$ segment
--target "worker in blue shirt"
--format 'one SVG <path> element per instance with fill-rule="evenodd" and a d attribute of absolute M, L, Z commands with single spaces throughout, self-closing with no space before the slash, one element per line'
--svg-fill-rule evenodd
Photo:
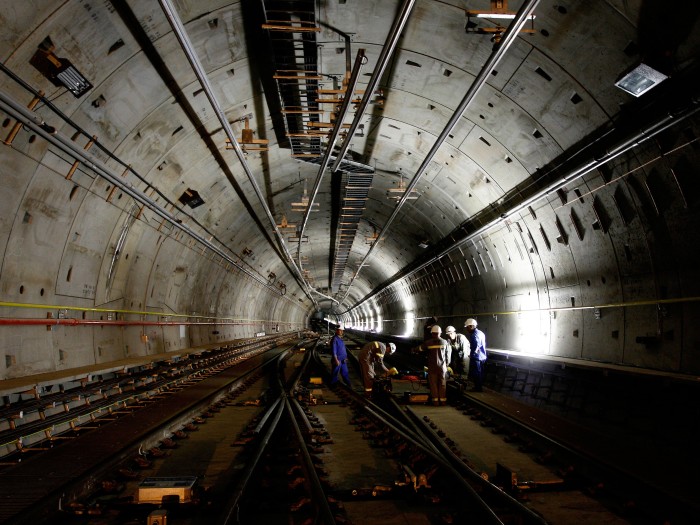
<path fill-rule="evenodd" d="M 338 327 L 335 334 L 331 340 L 331 345 L 333 369 L 331 376 L 331 386 L 335 385 L 339 380 L 339 376 L 342 375 L 343 379 L 347 386 L 351 388 L 347 364 L 348 359 L 347 354 L 347 350 L 343 338 L 344 329 L 342 327 Z"/>
<path fill-rule="evenodd" d="M 473 380 L 474 384 L 473 391 L 478 392 L 482 391 L 485 368 L 485 362 L 487 358 L 485 334 L 477 328 L 477 320 L 470 318 L 466 320 L 465 325 L 467 332 L 466 336 L 470 346 L 469 361 L 469 371 L 468 376 Z"/>

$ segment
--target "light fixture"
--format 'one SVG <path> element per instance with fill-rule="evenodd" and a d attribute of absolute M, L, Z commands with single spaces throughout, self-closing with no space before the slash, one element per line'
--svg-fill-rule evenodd
<path fill-rule="evenodd" d="M 78 71 L 68 59 L 58 57 L 53 53 L 55 46 L 48 37 L 39 45 L 37 50 L 29 62 L 49 80 L 56 86 L 62 86 L 66 88 L 78 99 L 93 87 L 91 83 Z"/>
<path fill-rule="evenodd" d="M 641 63 L 631 70 L 625 73 L 615 82 L 615 86 L 636 97 L 640 96 L 653 88 L 668 77 L 658 71 L 643 63 Z"/>
<path fill-rule="evenodd" d="M 470 10 L 465 11 L 467 19 L 465 30 L 468 33 L 484 34 L 491 35 L 491 40 L 495 43 L 499 43 L 507 28 L 501 26 L 499 22 L 495 22 L 495 27 L 489 27 L 479 26 L 473 19 L 513 20 L 517 15 L 517 12 L 508 10 L 507 0 L 490 0 L 491 7 L 490 11 Z M 531 14 L 526 17 L 531 23 L 532 27 L 528 29 L 524 28 L 520 29 L 520 33 L 535 34 L 534 23 L 535 15 Z"/>
<path fill-rule="evenodd" d="M 199 195 L 197 191 L 190 188 L 187 188 L 179 198 L 179 202 L 183 203 L 193 209 L 204 204 L 203 198 Z"/>
<path fill-rule="evenodd" d="M 514 19 L 516 15 L 516 12 L 508 10 L 507 0 L 491 0 L 491 9 L 488 11 L 481 11 L 467 10 L 467 16 L 470 17 L 496 19 Z M 535 20 L 535 14 L 528 15 L 529 20 Z"/>

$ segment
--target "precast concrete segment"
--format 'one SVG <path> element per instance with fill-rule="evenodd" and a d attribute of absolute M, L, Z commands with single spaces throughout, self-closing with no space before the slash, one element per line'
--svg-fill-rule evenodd
<path fill-rule="evenodd" d="M 156 202 L 127 184 L 117 175 L 112 172 L 87 151 L 76 148 L 74 144 L 61 136 L 49 131 L 45 122 L 37 115 L 27 110 L 15 101 L 5 92 L 0 90 L 0 108 L 8 114 L 28 127 L 47 141 L 83 163 L 91 169 L 98 175 L 119 188 L 126 194 L 138 202 L 144 205 L 163 219 L 212 251 L 263 286 L 284 297 L 281 292 L 262 279 L 257 275 L 238 263 L 223 250 L 214 245 L 185 225 L 171 213 L 159 206 Z"/>
<path fill-rule="evenodd" d="M 540 0 L 527 0 L 523 4 L 505 32 L 501 41 L 496 46 L 453 114 L 450 118 L 413 177 L 391 215 L 382 228 L 377 238 L 360 262 L 357 269 L 348 285 L 344 296 L 340 303 L 345 301 L 356 278 L 374 250 L 383 239 L 409 197 L 421 178 L 425 173 L 430 163 L 462 115 L 481 88 L 486 83 L 488 76 L 515 40 L 524 24 L 530 19 L 530 15 Z M 347 309 L 345 313 L 363 303 L 364 299 Z"/>
<path fill-rule="evenodd" d="M 315 298 L 311 294 L 310 286 L 304 277 L 289 251 L 265 198 L 260 189 L 255 178 L 252 173 L 241 148 L 234 134 L 230 124 L 221 106 L 216 98 L 212 87 L 192 45 L 181 21 L 174 7 L 169 0 L 158 0 L 177 38 L 205 92 L 207 97 L 230 141 L 245 173 L 261 204 L 277 238 L 280 246 L 283 250 L 288 262 L 294 269 L 296 277 L 302 288 L 314 305 L 318 306 Z"/>

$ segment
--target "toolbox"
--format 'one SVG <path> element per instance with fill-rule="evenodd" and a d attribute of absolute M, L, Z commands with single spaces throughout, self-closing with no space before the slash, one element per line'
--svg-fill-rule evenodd
<path fill-rule="evenodd" d="M 414 404 L 423 403 L 427 403 L 429 400 L 429 393 L 424 393 L 404 392 L 404 401 L 408 403 L 416 403 Z"/>

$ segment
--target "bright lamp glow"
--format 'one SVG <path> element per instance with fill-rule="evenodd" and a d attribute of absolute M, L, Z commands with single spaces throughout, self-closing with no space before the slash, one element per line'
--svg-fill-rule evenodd
<path fill-rule="evenodd" d="M 500 13 L 474 12 L 476 13 L 469 12 L 470 16 L 474 16 L 477 18 L 502 19 L 514 19 L 517 13 Z M 535 20 L 535 15 L 529 15 L 527 18 L 531 20 Z"/>
<path fill-rule="evenodd" d="M 415 316 L 414 312 L 410 311 L 406 313 L 405 322 L 405 331 L 402 337 L 410 337 L 413 332 L 413 327 L 415 320 Z"/>

